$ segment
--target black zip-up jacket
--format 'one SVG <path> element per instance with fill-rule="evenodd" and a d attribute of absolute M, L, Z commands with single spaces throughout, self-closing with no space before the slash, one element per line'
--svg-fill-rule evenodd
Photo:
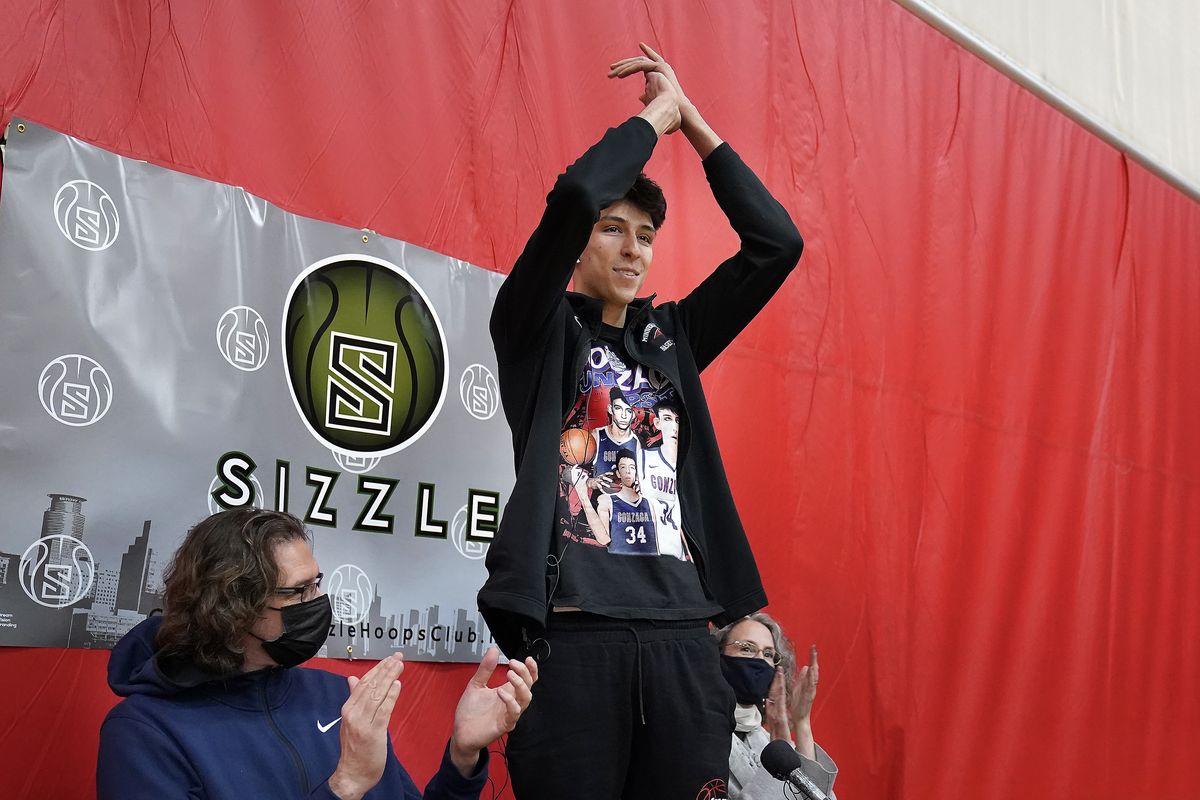
<path fill-rule="evenodd" d="M 489 325 L 497 356 L 502 404 L 513 435 L 516 481 L 485 563 L 490 575 L 478 595 L 479 608 L 504 653 L 514 658 L 543 631 L 549 608 L 549 553 L 553 555 L 559 458 L 559 438 L 593 340 L 599 336 L 602 301 L 567 291 L 574 269 L 602 209 L 622 198 L 650 157 L 658 138 L 651 124 L 635 116 L 607 133 L 556 180 L 540 223 L 498 293 Z M 628 353 L 641 364 L 660 370 L 675 386 L 690 421 L 679 445 L 678 492 L 684 531 L 704 589 L 725 611 L 712 620 L 720 626 L 765 606 L 766 596 L 728 485 L 699 375 L 767 303 L 799 260 L 803 242 L 790 217 L 727 143 L 721 145 L 702 162 L 715 198 L 741 240 L 741 250 L 721 264 L 682 301 L 653 305 L 653 297 L 639 298 L 630 305 L 623 339 Z"/>

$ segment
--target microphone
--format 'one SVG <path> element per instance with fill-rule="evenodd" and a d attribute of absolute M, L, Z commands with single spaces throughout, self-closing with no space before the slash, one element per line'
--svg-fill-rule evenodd
<path fill-rule="evenodd" d="M 802 771 L 802 761 L 800 755 L 784 740 L 774 740 L 767 745 L 760 754 L 760 759 L 763 766 L 773 777 L 790 785 L 800 793 L 807 800 L 827 800 L 827 796 Z"/>

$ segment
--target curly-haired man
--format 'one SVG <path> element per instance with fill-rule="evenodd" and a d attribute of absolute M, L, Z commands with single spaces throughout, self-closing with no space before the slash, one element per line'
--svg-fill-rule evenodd
<path fill-rule="evenodd" d="M 348 800 L 363 798 L 418 798 L 422 796 L 393 753 L 387 727 L 400 690 L 401 656 L 388 656 L 359 679 L 297 666 L 317 654 L 328 635 L 332 612 L 306 532 L 299 520 L 288 514 L 249 508 L 221 511 L 192 527 L 165 573 L 165 614 L 141 622 L 114 647 L 109 666 L 110 687 L 125 698 L 109 713 L 101 729 L 96 791 L 99 798 L 314 798 Z M 477 798 L 487 779 L 487 746 L 512 727 L 529 702 L 538 671 L 533 660 L 510 662 L 507 683 L 494 689 L 486 686 L 499 657 L 495 648 L 487 653 L 457 704 L 452 734 L 439 769 L 425 789 L 425 798 Z"/>

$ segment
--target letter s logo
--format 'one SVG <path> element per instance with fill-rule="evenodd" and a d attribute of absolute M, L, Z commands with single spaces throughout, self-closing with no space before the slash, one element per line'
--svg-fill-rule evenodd
<path fill-rule="evenodd" d="M 307 428 L 319 442 L 346 457 L 384 457 L 405 448 L 429 430 L 441 409 L 448 387 L 446 335 L 430 301 L 414 280 L 400 268 L 381 259 L 363 255 L 341 255 L 319 261 L 300 273 L 287 296 L 283 318 L 282 347 L 290 395 Z"/>

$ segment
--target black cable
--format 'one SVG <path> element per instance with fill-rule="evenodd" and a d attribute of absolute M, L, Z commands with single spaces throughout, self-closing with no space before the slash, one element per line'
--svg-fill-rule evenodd
<path fill-rule="evenodd" d="M 489 771 L 488 783 L 492 791 L 492 800 L 496 800 L 508 786 L 510 780 L 508 770 L 508 762 L 506 753 L 507 735 L 503 735 L 496 741 L 500 748 L 497 750 L 488 749 L 490 754 L 498 757 L 503 761 L 505 768 L 505 779 L 502 785 L 497 789 Z"/>
<path fill-rule="evenodd" d="M 547 598 L 547 603 L 551 605 L 561 577 L 561 563 L 570 542 L 565 542 L 561 552 L 557 557 L 553 554 L 547 554 L 546 559 L 548 566 L 554 569 L 554 579 Z"/>

